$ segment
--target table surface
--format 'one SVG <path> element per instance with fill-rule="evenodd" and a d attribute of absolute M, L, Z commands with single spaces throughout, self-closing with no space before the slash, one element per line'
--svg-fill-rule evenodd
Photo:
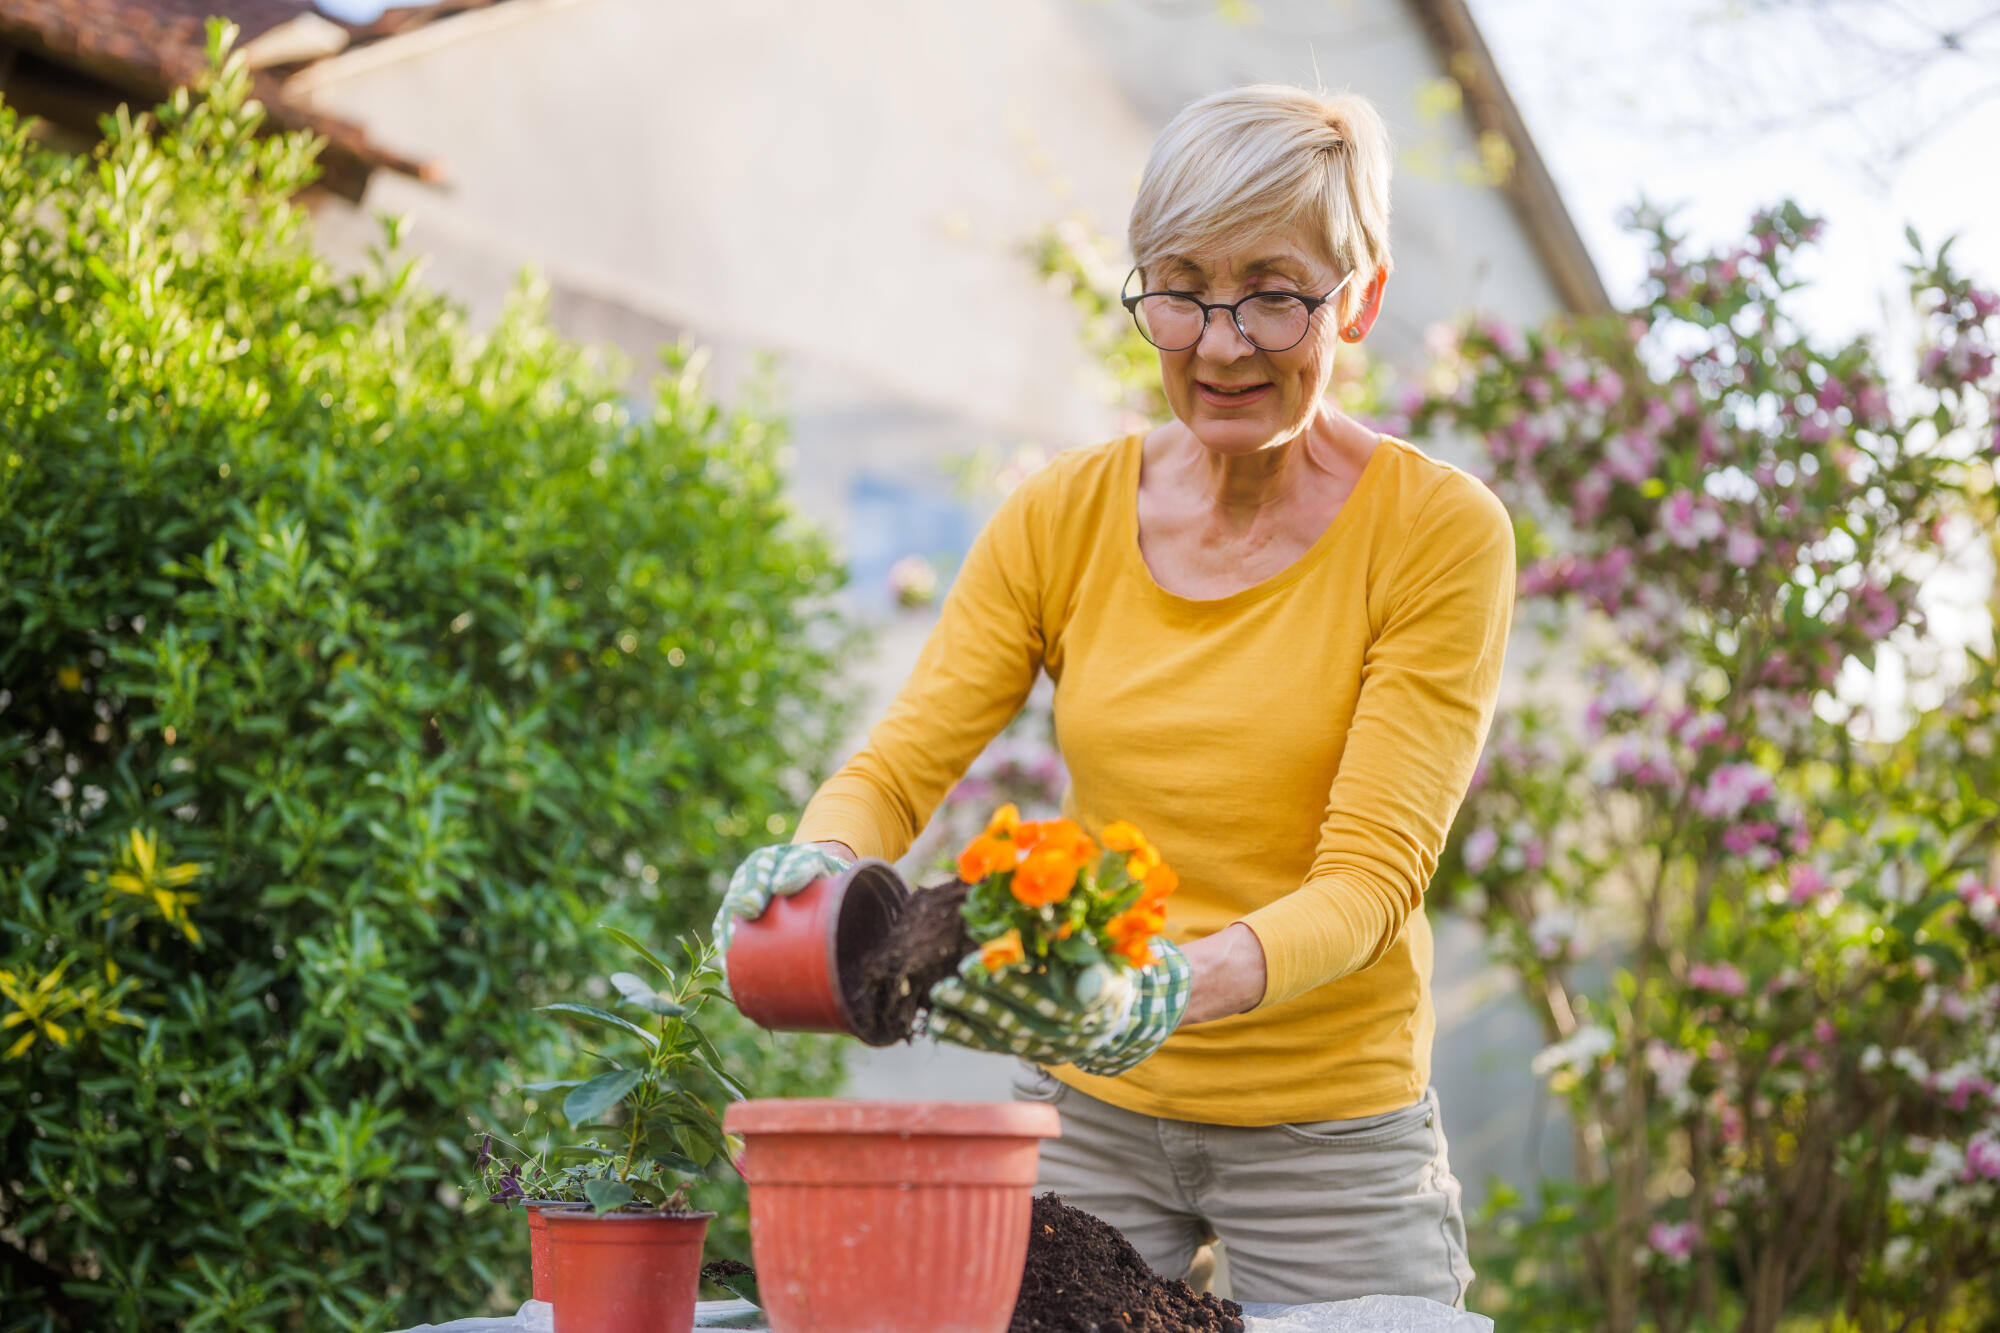
<path fill-rule="evenodd" d="M 1244 1304 L 1245 1333 L 1493 1333 L 1494 1325 L 1488 1318 L 1417 1298 L 1378 1296 L 1356 1300 L 1296 1306 Z M 551 1306 L 530 1300 L 510 1317 L 465 1319 L 437 1325 L 425 1324 L 403 1333 L 553 1333 Z M 745 1300 L 698 1302 L 694 1324 L 698 1328 L 730 1328 L 764 1330 L 768 1328 L 758 1308 Z"/>

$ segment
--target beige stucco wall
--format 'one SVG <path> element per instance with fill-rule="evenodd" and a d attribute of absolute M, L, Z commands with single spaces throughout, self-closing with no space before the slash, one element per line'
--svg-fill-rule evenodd
<path fill-rule="evenodd" d="M 1203 3 L 1130 0 L 730 0 L 513 0 L 323 64 L 294 85 L 322 107 L 362 122 L 376 139 L 447 167 L 444 189 L 378 173 L 360 211 L 330 203 L 317 218 L 323 245 L 352 261 L 376 238 L 370 212 L 407 213 L 413 247 L 431 256 L 430 276 L 489 317 L 522 264 L 535 264 L 552 284 L 556 320 L 571 335 L 621 346 L 646 368 L 658 343 L 684 331 L 715 348 L 718 384 L 727 392 L 760 348 L 778 353 L 797 446 L 793 480 L 802 507 L 840 533 L 852 480 L 862 474 L 935 478 L 940 460 L 980 445 L 1061 447 L 1108 438 L 1116 426 L 1093 381 L 1067 299 L 1034 283 L 1021 244 L 1042 224 L 1079 209 L 1117 236 L 1151 138 L 1179 105 L 1216 88 L 1264 79 L 1351 88 L 1375 99 L 1407 152 L 1395 186 L 1397 272 L 1371 349 L 1405 365 L 1417 360 L 1424 328 L 1474 303 L 1524 322 L 1554 311 L 1556 298 L 1503 199 L 1453 173 L 1473 147 L 1460 119 L 1427 122 L 1416 113 L 1416 87 L 1439 72 L 1403 0 L 1259 0 L 1260 21 L 1234 27 Z M 1470 928 L 1440 926 L 1438 1076 L 1460 1173 L 1474 1186 L 1491 1169 L 1519 1177 L 1527 1160 L 1532 1032 L 1518 1008 L 1491 1002 L 1498 988 Z M 1006 1062 L 947 1048 L 875 1053 L 857 1061 L 855 1091 L 867 1096 L 1005 1096 Z M 906 617 L 881 624 L 876 658 L 856 665 L 881 700 L 909 668 L 927 622 Z"/>

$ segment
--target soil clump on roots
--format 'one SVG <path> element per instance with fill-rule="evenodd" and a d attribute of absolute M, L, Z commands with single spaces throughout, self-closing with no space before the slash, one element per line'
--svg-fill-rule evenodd
<path fill-rule="evenodd" d="M 1242 1311 L 1237 1303 L 1192 1290 L 1185 1282 L 1155 1274 L 1120 1232 L 1095 1216 L 1067 1205 L 1055 1193 L 1044 1193 L 1034 1198 L 1025 1273 L 1008 1333 L 1243 1333 Z"/>
<path fill-rule="evenodd" d="M 854 958 L 841 957 L 841 981 L 860 1037 L 875 1046 L 908 1039 L 916 1032 L 919 1015 L 928 1009 L 930 987 L 955 973 L 962 958 L 978 948 L 967 932 L 960 911 L 970 886 L 957 881 L 914 890 L 885 938 Z"/>

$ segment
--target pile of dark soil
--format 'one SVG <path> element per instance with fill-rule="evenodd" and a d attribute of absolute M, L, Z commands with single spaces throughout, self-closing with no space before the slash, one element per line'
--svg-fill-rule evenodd
<path fill-rule="evenodd" d="M 977 947 L 965 929 L 960 910 L 970 886 L 957 881 L 914 891 L 886 937 L 853 958 L 844 953 L 840 959 L 841 981 L 860 1039 L 876 1046 L 910 1038 L 916 1030 L 918 1017 L 928 1006 L 928 993 L 935 983 L 955 973 L 960 960 Z"/>
<path fill-rule="evenodd" d="M 755 1275 L 751 1266 L 740 1261 L 731 1259 L 723 1259 L 706 1264 L 700 1269 L 702 1277 L 720 1285 L 724 1278 Z"/>
<path fill-rule="evenodd" d="M 1034 1199 L 1026 1270 L 1008 1333 L 1243 1333 L 1241 1306 L 1206 1293 L 1196 1293 L 1183 1281 L 1162 1277 L 1150 1269 L 1129 1242 L 1113 1227 L 1094 1216 L 1066 1204 L 1054 1193 L 1043 1193 Z"/>

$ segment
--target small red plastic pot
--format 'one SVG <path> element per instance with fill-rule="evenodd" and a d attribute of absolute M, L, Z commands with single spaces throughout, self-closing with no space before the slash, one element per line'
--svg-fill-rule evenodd
<path fill-rule="evenodd" d="M 553 1302 L 553 1285 L 547 1228 L 542 1212 L 550 1208 L 567 1206 L 559 1202 L 544 1200 L 528 1200 L 524 1205 L 527 1215 L 530 1239 L 531 1281 L 531 1293 L 534 1301 Z"/>
<path fill-rule="evenodd" d="M 761 1302 L 773 1333 L 1005 1333 L 1023 1277 L 1040 1139 L 1060 1135 L 1060 1120 L 1054 1106 L 1041 1103 L 889 1102 L 775 1099 L 734 1103 L 725 1112 L 725 1130 L 744 1139 L 739 1165 L 748 1183 L 751 1234 Z"/>
<path fill-rule="evenodd" d="M 572 1206 L 543 1210 L 550 1246 L 555 1333 L 688 1333 L 692 1329 L 706 1226 L 714 1213 L 663 1214 L 648 1212 L 614 1212 L 600 1215 L 588 1207 Z"/>
<path fill-rule="evenodd" d="M 904 1034 L 863 1033 L 858 1027 L 848 998 L 858 982 L 859 961 L 869 947 L 884 937 L 904 909 L 910 890 L 891 865 L 880 860 L 862 859 L 838 875 L 819 878 L 798 893 L 776 897 L 760 917 L 738 922 L 723 964 L 731 993 L 743 1015 L 766 1029 L 843 1033 L 877 1046 L 888 1046 Z"/>

